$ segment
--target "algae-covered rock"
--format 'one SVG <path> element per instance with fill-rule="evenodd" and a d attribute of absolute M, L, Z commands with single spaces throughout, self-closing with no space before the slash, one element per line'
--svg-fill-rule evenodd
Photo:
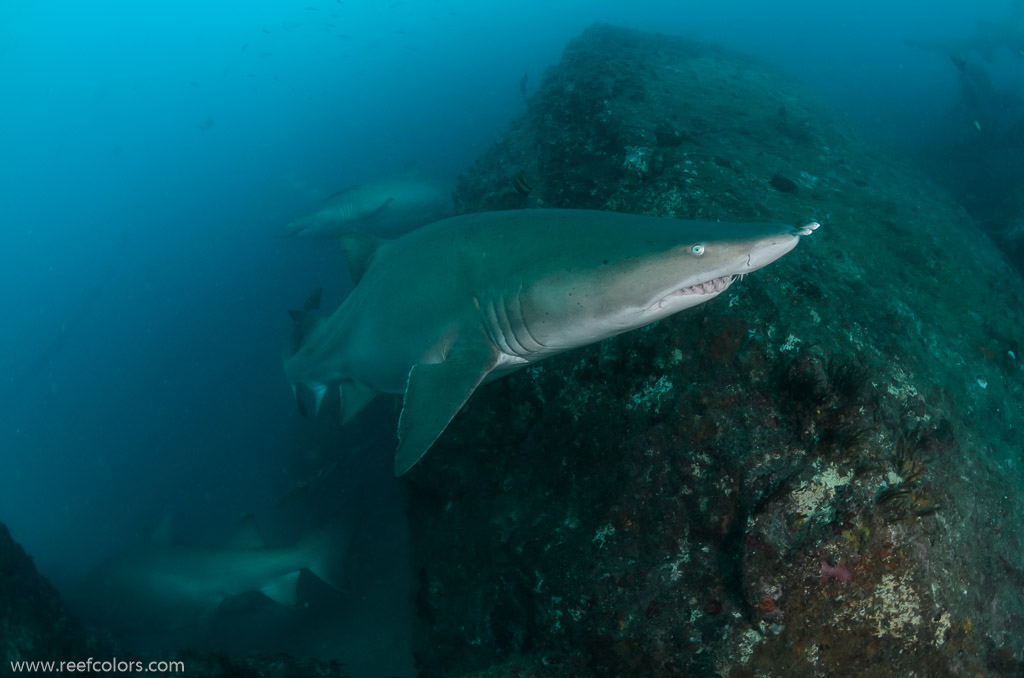
<path fill-rule="evenodd" d="M 59 660 L 74 657 L 86 658 L 110 649 L 102 643 L 90 637 L 70 615 L 55 589 L 37 572 L 31 559 L 12 538 L 6 526 L 0 522 L 0 663 L 0 672 L 11 670 L 11 663 L 29 660 Z"/>
<path fill-rule="evenodd" d="M 780 261 L 733 286 L 723 297 L 657 324 L 538 364 L 479 390 L 424 460 L 407 475 L 422 624 L 416 653 L 424 676 L 490 675 L 583 676 L 1020 675 L 1024 653 L 1024 554 L 1021 549 L 1021 441 L 1023 374 L 1013 352 L 1024 328 L 1022 279 L 951 200 L 903 163 L 868 143 L 800 84 L 772 68 L 720 48 L 596 24 L 570 43 L 529 104 L 529 108 L 461 180 L 455 195 L 461 211 L 538 207 L 594 208 L 702 220 L 820 222 L 823 228 Z"/>

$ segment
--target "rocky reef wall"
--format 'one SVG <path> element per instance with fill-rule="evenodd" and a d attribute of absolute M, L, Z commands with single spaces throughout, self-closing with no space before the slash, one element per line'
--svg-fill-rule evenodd
<path fill-rule="evenodd" d="M 538 364 L 479 390 L 424 460 L 407 477 L 419 593 L 418 661 L 423 676 L 491 675 L 580 676 L 1020 675 L 1024 667 L 1021 437 L 1024 393 L 1016 343 L 1024 330 L 1022 281 L 956 204 L 913 170 L 863 139 L 840 116 L 785 74 L 738 54 L 685 40 L 596 25 L 571 42 L 529 103 L 529 108 L 460 181 L 455 195 L 461 212 L 529 207 L 593 208 L 704 220 L 822 222 L 822 228 L 779 262 L 750 276 L 716 300 L 651 326 Z"/>

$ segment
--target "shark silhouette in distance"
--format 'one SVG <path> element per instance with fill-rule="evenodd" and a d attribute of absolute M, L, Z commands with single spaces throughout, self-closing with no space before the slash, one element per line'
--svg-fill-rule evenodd
<path fill-rule="evenodd" d="M 379 393 L 403 393 L 394 469 L 397 476 L 407 472 L 427 451 L 478 386 L 541 359 L 632 330 L 715 298 L 741 277 L 778 260 L 819 225 L 815 223 L 796 228 L 785 224 L 697 222 L 600 211 L 535 209 L 471 214 L 438 221 L 390 242 L 362 233 L 345 234 L 340 240 L 356 287 L 332 315 L 320 318 L 316 293 L 301 310 L 291 312 L 295 327 L 286 344 L 285 372 L 300 402 L 299 384 L 311 390 L 317 412 L 328 387 L 341 389 L 341 423 L 347 423 Z"/>
<path fill-rule="evenodd" d="M 1024 100 L 1011 93 L 997 90 L 982 67 L 965 59 L 954 56 L 950 59 L 959 72 L 959 83 L 961 98 L 958 110 L 969 122 L 972 133 L 970 139 L 977 139 L 983 147 L 997 149 L 1024 148 Z"/>
<path fill-rule="evenodd" d="M 963 59 L 974 52 L 991 61 L 996 52 L 1002 49 L 1019 58 L 1024 58 L 1024 0 L 1014 0 L 1012 14 L 1000 20 L 992 21 L 979 21 L 975 32 L 968 35 L 904 41 L 909 45 Z"/>
<path fill-rule="evenodd" d="M 78 595 L 72 596 L 72 604 L 84 616 L 109 628 L 128 633 L 159 633 L 179 630 L 204 622 L 222 605 L 243 595 L 260 592 L 278 603 L 293 606 L 297 604 L 296 587 L 301 570 L 307 570 L 334 588 L 342 590 L 343 566 L 355 528 L 355 512 L 348 508 L 288 548 L 267 548 L 250 515 L 243 519 L 227 543 L 219 547 L 182 546 L 171 543 L 169 521 L 164 521 L 148 542 L 114 554 L 95 569 Z"/>
<path fill-rule="evenodd" d="M 345 232 L 358 231 L 381 236 L 396 236 L 435 220 L 449 216 L 452 212 L 452 197 L 432 182 L 419 177 L 416 171 L 406 171 L 398 177 L 354 186 L 330 195 L 317 210 L 288 224 L 283 235 L 296 238 L 335 239 Z"/>

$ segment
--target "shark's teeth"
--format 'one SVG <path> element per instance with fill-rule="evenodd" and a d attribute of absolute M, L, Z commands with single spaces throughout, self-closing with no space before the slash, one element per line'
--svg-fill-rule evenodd
<path fill-rule="evenodd" d="M 730 285 L 734 278 L 733 276 L 727 276 L 714 279 L 692 286 L 681 289 L 674 293 L 676 295 L 708 294 L 722 292 Z"/>
<path fill-rule="evenodd" d="M 730 284 L 736 280 L 738 276 L 734 275 L 716 278 L 711 280 L 677 290 L 671 293 L 657 303 L 657 307 L 661 309 L 666 307 L 672 297 L 695 295 L 717 294 L 725 290 Z"/>

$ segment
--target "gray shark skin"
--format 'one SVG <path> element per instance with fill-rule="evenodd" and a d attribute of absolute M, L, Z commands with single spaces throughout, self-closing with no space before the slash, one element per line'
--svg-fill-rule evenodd
<path fill-rule="evenodd" d="M 354 186 L 334 194 L 326 199 L 319 209 L 286 225 L 284 235 L 295 238 L 334 239 L 346 232 L 357 231 L 383 236 L 396 236 L 435 220 L 449 216 L 452 211 L 451 196 L 430 182 L 413 176 L 405 176 Z"/>
<path fill-rule="evenodd" d="M 259 536 L 250 517 L 244 520 L 233 538 L 223 547 L 192 547 L 172 545 L 166 533 L 157 536 L 149 543 L 133 547 L 112 556 L 98 566 L 79 595 L 71 597 L 74 607 L 84 616 L 115 630 L 133 633 L 167 632 L 182 629 L 202 622 L 224 602 L 235 596 L 259 591 L 283 605 L 297 604 L 295 589 L 300 571 L 308 570 L 335 588 L 340 588 L 344 559 L 355 528 L 351 513 L 336 517 L 292 546 L 284 548 L 268 548 Z"/>
<path fill-rule="evenodd" d="M 340 239 L 357 286 L 333 314 L 314 323 L 304 314 L 292 317 L 309 329 L 296 352 L 285 361 L 285 371 L 293 387 L 302 384 L 312 390 L 318 407 L 328 387 L 340 386 L 342 423 L 347 422 L 379 393 L 404 393 L 395 461 L 395 475 L 404 474 L 422 457 L 478 386 L 539 360 L 643 326 L 717 297 L 737 278 L 767 265 L 793 249 L 817 224 L 798 229 L 785 224 L 696 222 L 599 211 L 541 209 L 471 214 L 436 222 L 389 242 L 361 234 L 348 234 Z"/>

